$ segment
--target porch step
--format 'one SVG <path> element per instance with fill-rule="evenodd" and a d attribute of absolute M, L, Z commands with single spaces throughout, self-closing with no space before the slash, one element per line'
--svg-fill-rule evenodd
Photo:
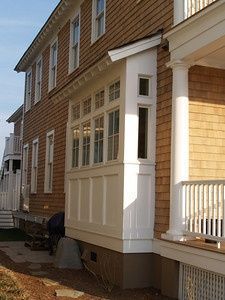
<path fill-rule="evenodd" d="M 14 225 L 14 221 L 12 213 L 12 211 L 10 211 L 0 210 L 0 229 L 7 229 L 16 227 Z"/>

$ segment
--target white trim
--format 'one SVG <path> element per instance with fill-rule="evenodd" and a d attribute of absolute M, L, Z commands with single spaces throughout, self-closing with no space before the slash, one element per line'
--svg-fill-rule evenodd
<path fill-rule="evenodd" d="M 56 37 L 50 45 L 49 62 L 49 81 L 48 90 L 49 92 L 55 88 L 57 84 L 57 74 L 58 58 L 58 37 Z M 55 73 L 55 79 L 53 83 L 53 80 L 52 60 L 53 50 L 53 46 L 56 45 L 56 56 Z"/>
<path fill-rule="evenodd" d="M 112 61 L 113 62 L 117 61 L 130 56 L 136 54 L 154 47 L 159 45 L 161 42 L 161 34 L 159 34 L 150 38 L 143 39 L 140 41 L 135 42 L 129 45 L 124 46 L 113 50 L 108 51 L 108 54 Z"/>
<path fill-rule="evenodd" d="M 104 35 L 106 30 L 106 0 L 102 0 L 104 1 L 103 20 L 104 21 L 103 25 L 103 31 L 101 35 L 97 36 L 96 31 L 97 31 L 96 24 L 97 20 L 96 22 L 97 17 L 96 12 L 97 4 L 97 0 L 92 0 L 92 30 L 91 41 L 92 45 L 94 43 Z"/>
<path fill-rule="evenodd" d="M 22 164 L 22 185 L 27 185 L 28 173 L 29 157 L 29 145 L 28 143 L 23 146 Z M 26 149 L 27 156 L 24 158 L 25 151 Z M 26 167 L 26 174 L 25 171 L 25 165 Z M 25 159 L 26 157 L 26 161 Z"/>
<path fill-rule="evenodd" d="M 53 177 L 53 171 L 54 153 L 54 138 L 55 132 L 56 131 L 52 130 L 48 132 L 47 131 L 46 138 L 46 148 L 45 165 L 45 172 L 44 189 L 44 193 L 52 193 Z M 48 159 L 49 141 L 49 137 L 51 136 L 53 137 L 53 141 L 52 160 L 52 177 L 51 188 L 49 188 L 48 183 L 49 179 L 48 168 Z"/>
<path fill-rule="evenodd" d="M 193 247 L 187 245 L 183 245 L 178 243 L 171 243 L 166 241 L 160 240 L 154 240 L 154 244 L 153 249 L 154 253 L 156 253 L 164 257 L 177 261 L 195 266 L 206 270 L 225 275 L 225 255 L 222 253 L 218 253 Z"/>
<path fill-rule="evenodd" d="M 37 185 L 38 167 L 38 162 L 39 144 L 39 138 L 36 138 L 32 143 L 32 159 L 31 176 L 31 192 L 32 194 L 36 194 L 37 192 Z M 36 157 L 34 157 L 34 150 L 36 144 Z M 36 174 L 33 172 L 35 171 L 34 168 L 36 168 Z M 36 163 L 36 165 L 33 164 Z"/>
<path fill-rule="evenodd" d="M 34 104 L 35 104 L 41 100 L 42 88 L 42 84 L 43 68 L 43 62 L 42 55 L 37 59 L 36 64 L 35 85 L 35 97 Z M 40 93 L 38 98 L 37 92 L 38 88 L 37 81 L 38 73 L 38 69 L 37 67 L 39 63 L 41 63 L 40 74 Z"/>
<path fill-rule="evenodd" d="M 25 79 L 25 102 L 24 109 L 25 113 L 31 109 L 32 93 L 32 70 L 31 68 L 26 72 Z M 30 77 L 30 87 L 29 85 L 30 90 L 29 99 L 28 96 L 28 81 L 27 79 L 29 75 Z"/>
<path fill-rule="evenodd" d="M 153 247 L 153 241 L 152 239 L 148 240 L 124 240 L 117 237 L 108 236 L 105 234 L 103 235 L 99 233 L 82 230 L 75 229 L 70 227 L 71 226 L 66 225 L 66 235 L 72 238 L 84 241 L 85 242 L 112 250 L 122 253 L 152 253 Z"/>
<path fill-rule="evenodd" d="M 70 37 L 69 54 L 69 74 L 73 72 L 74 71 L 79 68 L 80 56 L 80 38 L 81 20 L 81 16 L 80 9 L 79 9 L 71 20 L 70 23 Z M 74 24 L 77 19 L 79 19 L 79 29 L 78 46 L 78 58 L 77 65 L 75 68 L 74 65 L 73 49 L 73 34 Z"/>

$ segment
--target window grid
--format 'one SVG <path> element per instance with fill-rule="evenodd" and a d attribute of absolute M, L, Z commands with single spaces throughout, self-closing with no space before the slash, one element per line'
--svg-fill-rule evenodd
<path fill-rule="evenodd" d="M 30 109 L 31 105 L 31 100 L 32 84 L 32 73 L 31 71 L 27 73 L 26 76 L 26 103 L 25 108 L 27 112 Z"/>
<path fill-rule="evenodd" d="M 117 110 L 110 113 L 109 112 L 108 127 L 108 161 L 115 160 L 118 158 L 119 144 L 119 110 Z"/>
<path fill-rule="evenodd" d="M 40 100 L 41 96 L 41 90 L 42 74 L 42 59 L 41 59 L 37 62 L 36 67 L 36 83 L 35 98 L 35 102 L 38 102 Z"/>
<path fill-rule="evenodd" d="M 97 38 L 101 36 L 104 32 L 104 22 L 105 6 L 105 1 L 103 0 L 97 0 L 96 3 L 96 36 Z"/>
<path fill-rule="evenodd" d="M 104 118 L 103 116 L 96 119 L 95 120 L 95 125 L 94 142 L 94 163 L 99 163 L 103 162 L 103 150 L 104 132 Z"/>
<path fill-rule="evenodd" d="M 79 127 L 78 127 L 73 130 L 73 137 L 72 154 L 72 167 L 74 168 L 79 166 L 79 150 L 80 136 L 80 132 Z"/>
<path fill-rule="evenodd" d="M 90 113 L 91 111 L 91 98 L 89 98 L 83 101 L 83 116 L 84 116 Z"/>
<path fill-rule="evenodd" d="M 89 165 L 90 161 L 90 141 L 91 129 L 91 125 L 90 121 L 83 124 L 83 133 L 82 150 L 83 150 L 82 155 L 82 165 L 85 166 Z"/>
<path fill-rule="evenodd" d="M 72 68 L 75 69 L 78 67 L 79 63 L 79 50 L 80 32 L 80 20 L 78 15 L 77 17 L 74 21 L 72 25 Z"/>
<path fill-rule="evenodd" d="M 31 183 L 31 191 L 32 193 L 36 193 L 37 191 L 37 180 L 38 164 L 38 140 L 37 140 L 33 142 L 32 157 L 32 166 Z"/>
<path fill-rule="evenodd" d="M 80 118 L 80 103 L 77 104 L 73 106 L 72 107 L 72 120 L 74 121 Z"/>
<path fill-rule="evenodd" d="M 105 91 L 103 90 L 101 90 L 101 91 L 95 94 L 95 109 L 97 109 L 103 106 L 104 106 Z"/>
<path fill-rule="evenodd" d="M 55 87 L 56 85 L 56 80 L 57 64 L 57 57 L 58 45 L 56 41 L 52 46 L 51 49 L 51 55 L 50 62 L 51 60 L 50 73 L 51 71 L 50 78 L 50 87 L 51 89 Z"/>
<path fill-rule="evenodd" d="M 109 102 L 111 102 L 112 101 L 120 98 L 120 81 L 116 81 L 116 82 L 110 85 L 109 88 Z"/>

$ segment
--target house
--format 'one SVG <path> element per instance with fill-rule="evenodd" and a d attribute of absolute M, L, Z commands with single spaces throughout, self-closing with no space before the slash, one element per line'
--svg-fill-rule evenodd
<path fill-rule="evenodd" d="M 14 129 L 10 136 L 5 138 L 5 147 L 2 161 L 0 182 L 0 227 L 9 227 L 14 225 L 12 221 L 12 211 L 19 211 L 20 198 L 21 160 L 22 131 L 23 106 L 20 106 L 7 120 L 8 123 L 14 123 Z"/>
<path fill-rule="evenodd" d="M 224 19 L 225 1 L 161 0 L 155 1 L 139 0 L 127 1 L 88 0 L 78 1 L 62 0 L 49 18 L 18 63 L 15 70 L 26 73 L 24 112 L 22 187 L 24 197 L 22 206 L 29 214 L 20 212 L 17 217 L 21 219 L 29 218 L 31 222 L 39 222 L 57 212 L 66 210 L 66 235 L 79 241 L 84 262 L 93 272 L 102 275 L 107 282 L 126 288 L 153 286 L 160 289 L 164 295 L 182 299 L 224 299 L 225 275 L 223 245 L 225 230 L 224 223 L 224 171 L 225 167 L 224 120 L 224 93 L 225 87 L 224 58 Z M 213 240 L 219 244 L 210 244 L 204 241 Z"/>

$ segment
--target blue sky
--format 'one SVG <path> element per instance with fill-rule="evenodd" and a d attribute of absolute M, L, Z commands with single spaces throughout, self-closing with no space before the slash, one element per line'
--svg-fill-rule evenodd
<path fill-rule="evenodd" d="M 8 125 L 5 121 L 23 102 L 24 92 L 24 73 L 17 74 L 13 69 L 42 26 L 58 3 L 59 3 L 59 0 L 8 0 L 6 1 L 0 0 L 0 164 L 4 149 L 4 137 L 8 135 L 12 130 L 12 126 Z"/>

